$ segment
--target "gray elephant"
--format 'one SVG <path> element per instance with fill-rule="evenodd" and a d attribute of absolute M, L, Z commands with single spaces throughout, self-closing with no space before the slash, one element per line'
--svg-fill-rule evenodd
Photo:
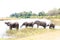
<path fill-rule="evenodd" d="M 26 26 L 27 29 L 28 26 L 33 28 L 33 22 L 28 23 L 30 22 L 25 22 L 20 26 L 23 27 L 21 26 Z"/>
<path fill-rule="evenodd" d="M 5 24 L 8 24 L 6 25 L 10 27 L 10 30 L 12 30 L 12 28 L 16 28 L 18 31 L 19 27 L 19 23 L 17 22 L 13 23 L 9 22 L 5 22 Z"/>
<path fill-rule="evenodd" d="M 37 29 L 39 26 L 43 26 L 45 30 L 46 26 L 46 23 L 38 20 L 33 23 L 36 24 L 37 24 Z"/>

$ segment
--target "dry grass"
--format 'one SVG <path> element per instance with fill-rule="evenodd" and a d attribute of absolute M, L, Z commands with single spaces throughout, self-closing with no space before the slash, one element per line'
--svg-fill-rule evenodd
<path fill-rule="evenodd" d="M 11 18 L 8 17 L 4 18 L 0 18 L 0 20 L 17 20 L 19 18 Z"/>
<path fill-rule="evenodd" d="M 31 29 L 31 28 L 23 29 L 16 32 L 16 30 L 15 30 L 16 33 L 10 33 L 16 36 L 20 35 L 19 36 L 22 36 L 25 35 L 26 36 L 21 38 L 21 37 L 16 37 L 16 38 L 7 38 L 7 39 L 5 38 L 5 39 L 1 39 L 1 40 L 48 40 L 49 39 L 49 40 L 59 40 L 60 39 L 60 29 Z M 16 35 L 18 33 L 18 35 Z M 32 35 L 31 33 L 33 33 Z M 28 35 L 29 33 L 30 35 Z M 13 31 L 13 30 L 12 30 Z M 28 31 L 27 30 L 28 30 Z M 10 32 L 10 31 L 9 32 Z M 27 31 L 27 32 L 26 32 Z M 32 31 L 32 32 L 31 31 Z M 23 33 L 24 33 L 24 34 Z"/>
<path fill-rule="evenodd" d="M 48 31 L 45 31 L 48 29 L 43 29 L 31 28 L 24 28 L 26 29 L 18 30 L 19 31 L 13 30 L 9 30 L 7 31 L 8 35 L 13 36 L 15 36 L 21 38 L 29 36 L 39 34 L 41 34 Z"/>
<path fill-rule="evenodd" d="M 60 27 L 60 19 L 50 19 L 55 25 L 59 25 Z"/>

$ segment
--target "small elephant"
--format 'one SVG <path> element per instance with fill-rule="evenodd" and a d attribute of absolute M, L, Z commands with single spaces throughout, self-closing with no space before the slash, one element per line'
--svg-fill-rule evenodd
<path fill-rule="evenodd" d="M 54 30 L 55 26 L 52 22 L 49 26 L 50 30 L 52 27 Z"/>

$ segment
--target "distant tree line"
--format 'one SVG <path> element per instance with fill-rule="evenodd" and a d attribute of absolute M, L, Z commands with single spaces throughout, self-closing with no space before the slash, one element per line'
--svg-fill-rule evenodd
<path fill-rule="evenodd" d="M 32 16 L 56 16 L 60 15 L 60 7 L 59 9 L 55 8 L 51 10 L 50 10 L 46 13 L 43 11 L 39 12 L 38 14 L 34 13 L 31 11 L 27 12 L 25 11 L 17 13 L 13 13 L 9 16 L 11 17 L 13 17 L 20 18 L 18 17 L 23 18 L 30 18 Z"/>
<path fill-rule="evenodd" d="M 33 11 L 28 12 L 24 11 L 25 12 L 15 13 L 11 14 L 10 17 L 13 17 L 20 18 L 18 17 L 23 18 L 30 18 L 32 16 L 46 16 L 45 12 L 39 12 L 38 14 L 34 13 L 31 12 Z"/>
<path fill-rule="evenodd" d="M 60 8 L 56 9 L 58 8 L 53 8 L 55 9 L 49 10 L 47 14 L 50 16 L 56 16 L 60 15 Z"/>

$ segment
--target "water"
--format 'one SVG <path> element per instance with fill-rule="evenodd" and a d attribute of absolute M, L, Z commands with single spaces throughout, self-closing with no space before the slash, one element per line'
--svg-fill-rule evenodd
<path fill-rule="evenodd" d="M 5 34 L 6 36 L 6 30 L 8 30 L 8 28 L 4 23 L 4 21 L 0 21 L 0 39 L 2 36 L 2 39 Z"/>
<path fill-rule="evenodd" d="M 7 36 L 6 31 L 10 29 L 9 28 L 5 23 L 6 22 L 18 22 L 19 23 L 19 29 L 21 29 L 20 26 L 23 24 L 21 23 L 28 22 L 33 22 L 37 20 L 43 21 L 47 23 L 47 25 L 51 23 L 51 21 L 47 19 L 22 19 L 18 20 L 10 20 L 0 21 L 0 38 L 11 38 L 11 36 Z M 60 26 L 56 26 L 55 29 L 60 29 Z M 37 28 L 37 25 L 34 25 L 34 28 Z M 25 26 L 21 27 L 24 28 L 25 28 Z M 43 27 L 38 27 L 41 28 Z M 49 28 L 48 26 L 47 28 Z"/>

